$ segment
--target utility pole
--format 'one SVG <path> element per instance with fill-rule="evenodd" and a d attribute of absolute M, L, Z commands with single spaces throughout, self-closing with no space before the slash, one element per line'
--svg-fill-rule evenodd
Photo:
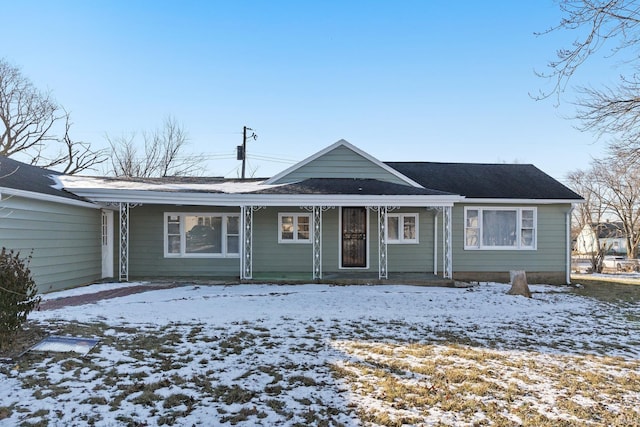
<path fill-rule="evenodd" d="M 257 135 L 252 131 L 254 130 L 245 126 L 243 128 L 243 141 L 242 145 L 237 147 L 237 160 L 242 160 L 241 179 L 245 179 L 246 154 L 247 130 L 251 131 L 251 135 L 249 135 L 249 138 L 253 138 L 253 140 L 257 140 Z"/>

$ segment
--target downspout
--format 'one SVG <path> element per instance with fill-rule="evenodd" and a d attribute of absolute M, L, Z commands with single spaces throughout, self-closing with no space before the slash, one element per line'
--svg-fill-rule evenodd
<path fill-rule="evenodd" d="M 566 270 L 566 285 L 571 283 L 571 224 L 571 219 L 572 213 L 574 209 L 574 205 L 572 204 L 570 209 L 566 213 Z"/>

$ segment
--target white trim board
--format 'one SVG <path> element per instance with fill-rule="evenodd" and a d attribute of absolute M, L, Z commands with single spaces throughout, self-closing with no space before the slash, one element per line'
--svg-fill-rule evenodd
<path fill-rule="evenodd" d="M 0 193 L 2 196 L 0 200 L 5 201 L 11 196 L 27 198 L 37 200 L 69 205 L 89 208 L 100 209 L 101 207 L 91 202 L 78 200 L 69 199 L 64 197 L 22 190 L 12 189 L 13 188 L 0 187 Z"/>

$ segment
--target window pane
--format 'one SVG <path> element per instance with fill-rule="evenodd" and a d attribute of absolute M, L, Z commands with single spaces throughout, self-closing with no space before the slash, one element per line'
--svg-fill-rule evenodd
<path fill-rule="evenodd" d="M 168 234 L 179 234 L 180 230 L 179 223 L 173 223 L 169 222 L 168 225 Z"/>
<path fill-rule="evenodd" d="M 389 217 L 388 218 L 388 225 L 387 223 L 388 229 L 388 240 L 399 240 L 399 218 L 396 216 L 391 216 Z"/>
<path fill-rule="evenodd" d="M 533 211 L 529 210 L 523 210 L 522 213 L 522 228 L 533 228 Z"/>
<path fill-rule="evenodd" d="M 404 239 L 413 240 L 417 239 L 416 238 L 416 230 L 415 217 L 411 216 L 406 216 L 402 219 L 404 219 Z"/>
<path fill-rule="evenodd" d="M 478 229 L 476 228 L 471 228 L 466 230 L 465 237 L 466 240 L 465 243 L 466 246 L 472 246 L 477 247 L 478 245 Z"/>
<path fill-rule="evenodd" d="M 227 217 L 227 234 L 230 235 L 235 235 L 239 234 L 239 217 L 235 216 L 231 216 Z"/>
<path fill-rule="evenodd" d="M 186 253 L 220 253 L 221 249 L 221 217 L 185 216 L 186 230 Z"/>
<path fill-rule="evenodd" d="M 523 229 L 522 232 L 521 242 L 522 246 L 531 247 L 533 247 L 534 244 L 533 239 L 534 234 L 532 229 Z"/>
<path fill-rule="evenodd" d="M 239 253 L 239 238 L 236 234 L 236 236 L 228 236 L 227 239 L 227 253 L 230 253 L 235 254 Z"/>
<path fill-rule="evenodd" d="M 294 239 L 293 216 L 281 216 L 281 239 L 286 240 L 290 240 Z"/>
<path fill-rule="evenodd" d="M 213 230 L 213 236 L 212 243 L 213 247 L 211 251 L 213 253 L 222 253 L 222 240 L 223 236 L 222 231 L 222 217 L 211 217 L 211 227 Z"/>
<path fill-rule="evenodd" d="M 305 240 L 309 240 L 309 217 L 305 216 L 301 216 L 299 217 L 298 218 L 298 239 Z"/>
<path fill-rule="evenodd" d="M 509 211 L 497 210 L 499 211 L 483 210 L 483 233 L 482 242 L 483 246 L 515 246 L 517 242 L 516 235 L 517 225 L 516 223 L 517 215 L 516 211 Z"/>
<path fill-rule="evenodd" d="M 178 235 L 170 235 L 172 236 L 168 236 L 168 243 L 167 247 L 168 253 L 180 253 L 180 236 Z"/>
<path fill-rule="evenodd" d="M 467 218 L 466 227 L 472 227 L 476 228 L 479 226 L 478 221 L 478 210 L 467 210 Z"/>

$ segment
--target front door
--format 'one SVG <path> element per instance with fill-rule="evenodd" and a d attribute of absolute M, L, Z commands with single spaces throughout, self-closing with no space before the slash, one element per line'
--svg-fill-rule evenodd
<path fill-rule="evenodd" d="M 102 210 L 102 228 L 101 232 L 102 238 L 102 278 L 107 278 L 114 277 L 113 258 L 114 247 L 113 230 L 113 212 L 109 210 Z"/>
<path fill-rule="evenodd" d="M 344 207 L 342 210 L 342 228 L 341 233 L 342 243 L 342 267 L 349 268 L 362 268 L 367 266 L 367 218 L 366 209 L 361 207 Z"/>

